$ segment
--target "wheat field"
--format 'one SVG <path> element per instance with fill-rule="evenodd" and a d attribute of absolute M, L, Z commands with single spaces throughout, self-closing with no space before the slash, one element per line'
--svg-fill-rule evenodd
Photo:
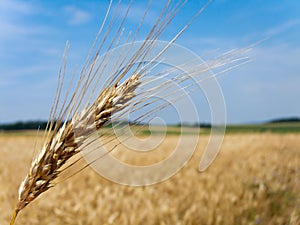
<path fill-rule="evenodd" d="M 132 187 L 120 185 L 104 179 L 91 169 L 87 168 L 77 175 L 57 185 L 39 197 L 22 211 L 16 221 L 16 225 L 21 224 L 81 224 L 106 225 L 110 224 L 131 225 L 139 224 L 152 225 L 202 225 L 222 224 L 227 225 L 238 224 L 300 224 L 300 134 L 287 134 L 257 133 L 241 134 L 237 133 L 226 135 L 219 155 L 210 168 L 202 174 L 197 171 L 198 164 L 203 150 L 208 141 L 209 135 L 202 135 L 194 155 L 188 164 L 173 177 L 162 183 L 145 187 Z M 36 138 L 34 133 L 0 133 L 0 150 L 1 154 L 0 167 L 0 224 L 8 224 L 17 199 L 17 190 L 20 183 L 26 174 L 31 161 L 36 140 L 40 141 L 41 137 Z M 179 136 L 173 135 L 168 135 L 160 147 L 158 152 L 153 152 L 151 157 L 140 157 L 140 161 L 150 163 L 165 157 L 170 153 L 172 146 Z M 124 149 L 120 148 L 116 156 L 129 163 L 139 164 L 139 158 L 134 156 Z M 184 138 L 191 138 L 188 134 Z"/>

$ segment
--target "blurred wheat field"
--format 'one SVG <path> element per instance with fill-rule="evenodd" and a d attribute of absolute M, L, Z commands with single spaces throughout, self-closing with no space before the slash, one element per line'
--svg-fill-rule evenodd
<path fill-rule="evenodd" d="M 209 137 L 208 135 L 202 135 L 194 155 L 188 164 L 178 173 L 168 180 L 159 184 L 145 187 L 132 187 L 116 184 L 105 179 L 100 176 L 89 167 L 77 175 L 59 184 L 41 196 L 20 213 L 15 224 L 89 224 L 93 225 L 120 224 L 172 225 L 249 224 L 300 224 L 300 134 L 287 134 L 255 133 L 239 134 L 226 134 L 219 156 L 209 169 L 202 174 L 197 171 L 198 164 Z M 1 154 L 0 173 L 0 224 L 8 224 L 17 198 L 17 190 L 20 183 L 27 172 L 32 158 L 36 137 L 31 133 L 2 133 L 0 137 L 0 150 Z M 158 151 L 153 153 L 163 158 L 167 155 L 178 137 L 174 135 L 168 135 Z M 132 160 L 132 155 L 125 151 L 120 150 L 117 155 L 124 161 L 139 164 L 137 160 Z M 153 163 L 151 157 L 142 157 L 139 159 L 145 163 Z M 189 139 L 189 134 L 184 137 Z"/>

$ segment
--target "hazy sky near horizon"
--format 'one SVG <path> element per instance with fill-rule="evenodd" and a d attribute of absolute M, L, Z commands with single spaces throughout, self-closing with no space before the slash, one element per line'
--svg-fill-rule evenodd
<path fill-rule="evenodd" d="M 266 38 L 263 42 L 257 45 L 251 53 L 251 62 L 227 73 L 218 79 L 225 99 L 228 123 L 238 123 L 262 121 L 280 117 L 300 116 L 300 2 L 296 0 L 283 1 L 279 0 L 251 0 L 247 1 L 239 0 L 213 0 L 198 18 L 176 42 L 201 56 L 211 51 L 225 52 L 233 48 L 243 48 Z M 24 120 L 47 119 L 56 87 L 57 74 L 66 40 L 70 42 L 69 72 L 75 67 L 80 68 L 86 56 L 103 18 L 109 1 L 92 0 L 82 1 L 69 0 L 65 1 L 9 0 L 0 0 L 0 66 L 1 70 L 0 79 L 0 123 Z M 193 0 L 188 3 L 175 20 L 171 23 L 167 33 L 161 36 L 160 40 L 170 40 L 179 29 L 205 1 Z M 128 18 L 130 23 L 125 29 L 129 30 L 138 23 L 137 19 L 142 15 L 146 1 L 134 1 L 132 12 Z M 153 6 L 150 10 L 150 16 L 145 22 L 145 26 L 149 25 L 159 13 L 158 1 L 154 1 Z M 209 112 L 202 112 L 199 105 L 200 116 L 199 121 L 209 121 Z M 142 31 L 139 36 L 140 40 L 145 35 Z"/>

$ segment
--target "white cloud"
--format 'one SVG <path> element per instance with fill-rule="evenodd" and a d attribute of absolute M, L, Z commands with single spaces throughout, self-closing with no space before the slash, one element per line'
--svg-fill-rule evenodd
<path fill-rule="evenodd" d="M 265 35 L 268 36 L 273 36 L 284 32 L 296 26 L 299 26 L 300 24 L 300 20 L 298 19 L 296 20 L 291 20 L 287 21 L 276 27 L 271 28 L 265 32 Z"/>
<path fill-rule="evenodd" d="M 3 13 L 8 14 L 12 13 L 21 14 L 31 14 L 35 12 L 35 8 L 34 6 L 29 4 L 29 3 L 18 1 L 12 0 L 6 1 L 8 0 L 0 0 L 0 10 L 1 14 Z"/>
<path fill-rule="evenodd" d="M 38 65 L 34 66 L 24 66 L 21 68 L 16 68 L 12 70 L 9 71 L 9 75 L 7 75 L 8 78 L 12 80 L 16 79 L 17 77 L 28 76 L 28 75 L 33 76 L 37 74 L 39 74 L 43 72 L 48 71 L 52 69 L 51 66 L 47 65 Z M 4 77 L 3 75 L 2 78 Z"/>
<path fill-rule="evenodd" d="M 140 22 L 144 15 L 146 10 L 145 4 L 141 5 L 135 4 L 136 5 L 131 5 L 127 16 L 127 19 L 134 23 L 140 23 Z M 152 4 L 154 5 L 151 5 L 147 12 L 146 17 L 145 17 L 143 22 L 146 24 L 151 25 L 153 25 L 157 19 L 159 15 L 161 8 L 157 8 L 160 6 L 153 3 Z M 121 4 L 117 7 L 119 7 L 119 12 L 124 16 L 128 8 L 128 5 L 124 4 Z"/>
<path fill-rule="evenodd" d="M 261 46 L 257 46 L 254 51 L 255 55 L 252 62 L 235 70 L 231 71 L 229 76 L 227 75 L 221 79 L 221 85 L 224 92 L 228 110 L 229 122 L 262 121 L 278 117 L 285 117 L 291 115 L 300 115 L 300 107 L 298 103 L 300 94 L 300 69 L 299 64 L 300 50 L 300 46 L 295 46 L 287 43 L 283 44 Z"/>
<path fill-rule="evenodd" d="M 91 13 L 88 12 L 78 8 L 74 6 L 68 6 L 64 8 L 66 12 L 67 12 L 69 17 L 68 22 L 71 25 L 79 25 L 84 24 L 88 22 L 92 19 L 92 17 Z"/>
<path fill-rule="evenodd" d="M 17 22 L 7 21 L 1 20 L 0 23 L 1 30 L 6 31 L 4 32 L 0 32 L 0 38 L 3 39 L 10 40 L 15 39 L 22 38 L 27 35 L 31 35 L 44 34 L 45 32 L 49 32 L 49 28 L 48 28 L 44 26 L 31 26 L 25 23 L 19 22 L 15 23 Z"/>
<path fill-rule="evenodd" d="M 300 52 L 300 46 L 296 46 L 288 43 L 280 43 L 282 44 L 273 45 L 265 47 L 259 47 L 259 46 L 255 49 L 256 51 L 256 57 L 257 57 L 256 61 L 260 61 L 264 63 L 261 66 L 265 71 L 274 72 L 272 73 L 279 74 L 281 71 L 283 76 L 289 76 L 287 75 L 292 74 L 295 76 L 300 76 L 299 72 L 300 72 L 299 62 Z"/>
<path fill-rule="evenodd" d="M 40 8 L 36 5 L 30 4 L 30 3 L 12 0 L 8 1 L 0 0 L 0 26 L 1 30 L 0 35 L 1 40 L 10 41 L 24 38 L 24 36 L 31 35 L 43 34 L 50 30 L 44 26 L 31 25 L 28 21 L 29 16 L 35 16 L 39 14 L 43 13 L 43 9 Z"/>

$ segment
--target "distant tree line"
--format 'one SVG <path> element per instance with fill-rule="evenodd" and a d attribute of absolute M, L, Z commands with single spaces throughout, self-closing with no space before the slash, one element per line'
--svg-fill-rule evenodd
<path fill-rule="evenodd" d="M 270 123 L 287 123 L 300 122 L 300 118 L 298 117 L 291 117 L 289 118 L 283 118 L 275 119 L 268 122 Z"/>
<path fill-rule="evenodd" d="M 34 130 L 38 129 L 38 128 L 42 130 L 46 129 L 47 123 L 46 121 L 29 121 L 25 122 L 19 121 L 18 122 L 6 124 L 0 124 L 0 130 Z"/>
<path fill-rule="evenodd" d="M 184 127 L 194 127 L 201 128 L 199 127 L 204 128 L 211 128 L 211 124 L 209 123 L 179 123 L 175 126 L 179 127 L 183 126 Z"/>

